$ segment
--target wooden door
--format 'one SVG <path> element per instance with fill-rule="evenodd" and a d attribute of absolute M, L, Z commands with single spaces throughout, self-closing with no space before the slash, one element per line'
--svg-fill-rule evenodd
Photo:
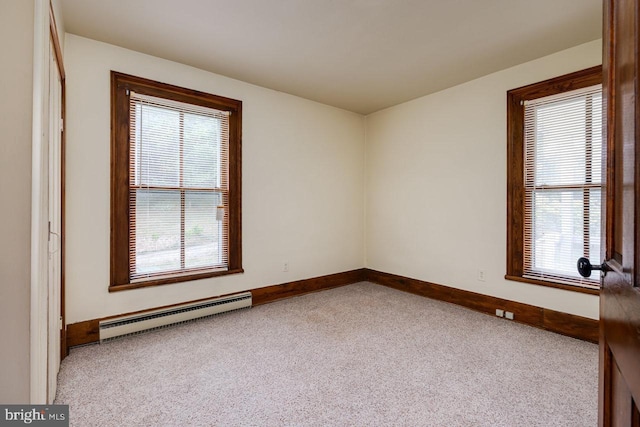
<path fill-rule="evenodd" d="M 53 403 L 56 394 L 58 373 L 61 359 L 61 334 L 62 324 L 61 301 L 61 272 L 62 268 L 61 249 L 61 173 L 62 157 L 61 148 L 62 114 L 62 81 L 54 46 L 53 40 L 50 42 L 49 88 L 49 114 L 48 169 L 48 217 L 49 239 L 48 270 L 48 322 L 47 369 L 48 373 L 47 396 L 47 403 Z"/>
<path fill-rule="evenodd" d="M 600 340 L 599 425 L 604 426 L 629 426 L 640 427 L 640 337 L 640 172 L 638 164 L 640 160 L 640 114 L 638 58 L 638 0 L 604 0 L 604 55 L 603 62 L 605 106 L 607 114 L 606 136 L 607 146 L 607 180 L 605 240 L 605 260 L 608 270 L 602 280 L 602 289 L 600 301 Z"/>

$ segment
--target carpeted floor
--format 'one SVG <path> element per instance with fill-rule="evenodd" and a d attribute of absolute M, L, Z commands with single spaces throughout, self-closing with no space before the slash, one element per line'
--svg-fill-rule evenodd
<path fill-rule="evenodd" d="M 71 426 L 511 426 L 595 426 L 597 422 L 597 346 L 455 306 L 368 283 L 360 283 L 252 308 L 102 344 L 73 349 L 61 366 L 56 403 L 70 405 Z"/>

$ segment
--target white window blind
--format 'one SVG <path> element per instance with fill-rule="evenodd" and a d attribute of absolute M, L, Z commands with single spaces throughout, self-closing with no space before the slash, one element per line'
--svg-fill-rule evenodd
<path fill-rule="evenodd" d="M 576 260 L 583 256 L 592 259 L 600 259 L 601 200 L 603 184 L 602 165 L 602 92 L 601 84 L 586 88 L 525 102 L 525 187 L 524 276 L 537 279 L 546 279 L 576 285 L 592 287 L 598 284 L 597 278 L 584 279 L 577 273 Z"/>
<path fill-rule="evenodd" d="M 131 280 L 160 276 L 179 275 L 201 270 L 223 270 L 228 268 L 228 162 L 229 112 L 130 92 L 130 135 L 129 248 Z"/>

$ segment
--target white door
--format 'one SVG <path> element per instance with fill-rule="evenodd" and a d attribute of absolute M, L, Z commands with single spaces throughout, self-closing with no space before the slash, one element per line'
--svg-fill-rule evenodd
<path fill-rule="evenodd" d="M 62 83 L 54 49 L 51 43 L 50 48 L 49 79 L 49 106 L 48 177 L 48 207 L 49 229 L 48 282 L 48 308 L 47 389 L 47 402 L 52 403 L 55 398 L 61 351 L 60 346 L 60 337 L 62 324 L 61 317 L 61 239 L 61 143 L 62 119 Z"/>

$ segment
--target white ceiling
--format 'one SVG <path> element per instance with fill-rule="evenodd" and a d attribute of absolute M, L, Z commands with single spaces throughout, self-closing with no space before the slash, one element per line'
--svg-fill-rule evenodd
<path fill-rule="evenodd" d="M 65 31 L 175 61 L 251 83 L 360 113 L 366 114 L 561 50 L 600 38 L 602 14 L 601 0 L 80 0 L 61 0 Z"/>

